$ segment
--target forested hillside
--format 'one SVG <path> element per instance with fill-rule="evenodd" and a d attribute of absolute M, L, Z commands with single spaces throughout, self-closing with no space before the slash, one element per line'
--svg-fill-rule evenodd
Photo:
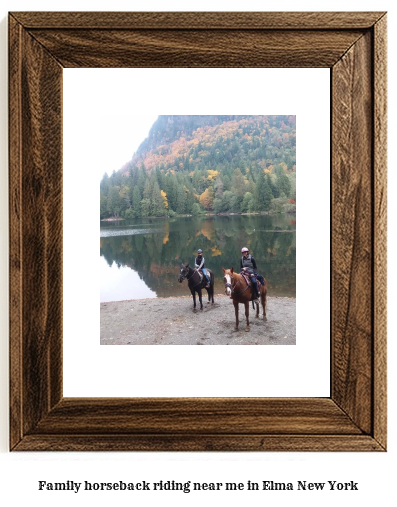
<path fill-rule="evenodd" d="M 230 213 L 270 211 L 277 212 L 294 212 L 296 203 L 296 116 L 159 116 L 150 131 L 148 138 L 143 142 L 130 162 L 110 176 L 105 174 L 100 185 L 100 218 L 123 217 L 127 218 L 184 214 L 199 214 L 203 212 Z"/>

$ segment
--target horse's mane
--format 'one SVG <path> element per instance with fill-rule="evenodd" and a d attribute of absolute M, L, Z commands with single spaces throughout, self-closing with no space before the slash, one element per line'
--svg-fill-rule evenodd
<path fill-rule="evenodd" d="M 237 275 L 238 277 L 242 277 L 242 275 L 234 270 L 233 271 L 232 273 L 231 270 L 232 269 L 225 269 L 225 274 L 227 271 L 227 274 L 233 275 Z"/>

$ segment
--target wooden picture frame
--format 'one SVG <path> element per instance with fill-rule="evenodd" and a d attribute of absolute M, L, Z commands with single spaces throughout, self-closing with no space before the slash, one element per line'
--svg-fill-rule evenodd
<path fill-rule="evenodd" d="M 356 13 L 156 13 L 13 12 L 9 14 L 10 241 L 10 450 L 20 451 L 386 451 L 386 14 L 381 12 Z M 62 398 L 62 69 L 66 67 L 326 67 L 331 69 L 331 217 L 331 396 L 326 398 Z"/>

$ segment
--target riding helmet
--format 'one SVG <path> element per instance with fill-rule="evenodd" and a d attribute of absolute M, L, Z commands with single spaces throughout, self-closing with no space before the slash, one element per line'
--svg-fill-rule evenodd
<path fill-rule="evenodd" d="M 247 247 L 243 247 L 241 251 L 242 253 L 247 252 L 249 252 L 249 249 Z"/>
<path fill-rule="evenodd" d="M 200 249 L 199 248 L 197 252 L 198 254 L 203 252 L 202 251 L 201 249 Z"/>

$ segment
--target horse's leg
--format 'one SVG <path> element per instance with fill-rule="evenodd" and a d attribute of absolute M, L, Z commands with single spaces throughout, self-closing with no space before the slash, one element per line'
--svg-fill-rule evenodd
<path fill-rule="evenodd" d="M 200 310 L 203 310 L 202 295 L 201 289 L 199 289 L 198 293 L 200 305 Z"/>
<path fill-rule="evenodd" d="M 235 310 L 235 315 L 236 321 L 235 328 L 236 332 L 238 330 L 239 322 L 238 315 L 239 313 L 238 302 L 234 301 L 233 302 Z"/>
<path fill-rule="evenodd" d="M 259 316 L 259 301 L 257 300 L 255 301 L 256 309 L 256 313 L 255 317 L 258 318 Z"/>
<path fill-rule="evenodd" d="M 246 326 L 246 331 L 250 331 L 249 318 L 249 305 L 250 301 L 247 301 L 244 303 L 245 307 L 245 312 L 247 327 Z"/>
<path fill-rule="evenodd" d="M 194 305 L 193 307 L 195 310 L 196 306 L 196 301 L 195 292 L 193 291 L 191 291 L 193 299 L 193 303 Z"/>
<path fill-rule="evenodd" d="M 210 287 L 211 287 L 210 291 L 211 289 L 212 304 L 214 304 L 214 275 L 212 272 L 211 282 Z"/>
<path fill-rule="evenodd" d="M 263 289 L 263 293 L 261 294 L 261 298 L 263 310 L 263 320 L 266 321 L 267 321 L 266 309 L 267 305 L 267 289 L 266 285 Z"/>

